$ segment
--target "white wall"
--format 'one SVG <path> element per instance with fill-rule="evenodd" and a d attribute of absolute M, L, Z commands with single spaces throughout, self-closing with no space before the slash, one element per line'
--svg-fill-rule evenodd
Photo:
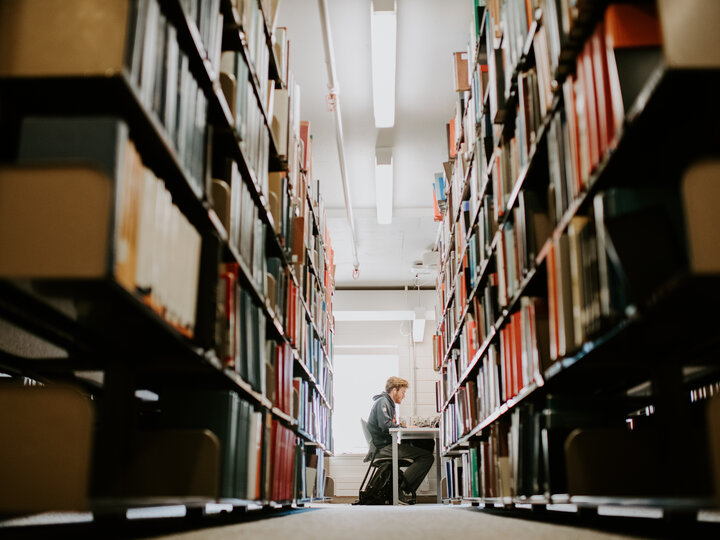
<path fill-rule="evenodd" d="M 406 398 L 399 407 L 399 417 L 417 416 L 426 417 L 437 416 L 435 397 L 435 383 L 440 377 L 432 368 L 432 336 L 437 323 L 433 320 L 426 320 L 423 342 L 413 343 L 411 335 L 411 322 L 395 320 L 351 321 L 336 320 L 335 354 L 397 354 L 399 358 L 399 376 L 408 380 L 410 385 Z M 333 304 L 337 319 L 342 319 L 342 312 L 367 312 L 367 318 L 382 317 L 382 313 L 412 309 L 418 305 L 426 308 L 426 318 L 434 317 L 436 298 L 435 291 L 357 291 L 343 290 L 335 292 Z M 335 479 L 335 496 L 357 496 L 361 482 L 368 465 L 362 462 L 364 455 L 345 454 L 330 458 L 329 475 Z M 418 491 L 418 495 L 435 493 L 435 464 Z M 378 388 L 377 393 L 381 392 L 384 388 Z"/>

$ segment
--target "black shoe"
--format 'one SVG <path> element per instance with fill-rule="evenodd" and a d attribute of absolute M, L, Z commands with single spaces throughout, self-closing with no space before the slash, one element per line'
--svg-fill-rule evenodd
<path fill-rule="evenodd" d="M 411 493 L 401 492 L 398 498 L 399 504 L 406 505 L 412 505 L 416 504 L 416 493 Z"/>

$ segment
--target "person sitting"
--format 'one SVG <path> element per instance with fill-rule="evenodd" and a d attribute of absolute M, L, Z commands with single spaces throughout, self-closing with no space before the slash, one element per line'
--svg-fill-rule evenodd
<path fill-rule="evenodd" d="M 367 423 L 374 445 L 378 450 L 377 457 L 392 457 L 392 438 L 389 430 L 393 428 L 406 427 L 395 421 L 396 415 L 396 406 L 402 403 L 409 385 L 408 381 L 399 377 L 392 376 L 387 380 L 384 392 L 373 396 L 373 405 Z M 398 448 L 398 459 L 406 458 L 412 460 L 412 464 L 405 470 L 404 474 L 399 474 L 399 486 L 402 492 L 399 498 L 401 503 L 408 504 L 416 504 L 416 491 L 429 471 L 434 461 L 433 450 L 435 441 L 421 441 L 433 443 L 433 448 L 422 448 L 413 444 L 409 441 L 402 441 Z"/>

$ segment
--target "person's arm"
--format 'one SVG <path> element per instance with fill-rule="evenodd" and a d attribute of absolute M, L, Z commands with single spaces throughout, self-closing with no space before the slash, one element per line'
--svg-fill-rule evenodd
<path fill-rule="evenodd" d="M 387 404 L 388 403 L 382 403 L 379 408 L 378 415 L 378 425 L 385 431 L 389 433 L 389 429 L 394 428 L 398 428 L 403 427 L 394 421 L 394 406 L 391 410 Z"/>

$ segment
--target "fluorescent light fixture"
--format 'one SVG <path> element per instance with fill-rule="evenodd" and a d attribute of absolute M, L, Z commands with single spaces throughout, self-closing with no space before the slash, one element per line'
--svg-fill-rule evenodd
<path fill-rule="evenodd" d="M 336 321 L 349 322 L 374 321 L 411 321 L 415 319 L 431 320 L 435 320 L 435 314 L 433 310 L 427 310 L 423 309 L 421 313 L 416 310 L 346 310 L 334 311 L 333 314 Z M 335 345 L 335 348 L 341 348 L 341 345 Z M 383 348 L 388 346 L 382 345 Z"/>
<path fill-rule="evenodd" d="M 388 128 L 394 126 L 395 102 L 396 41 L 397 22 L 396 17 L 396 0 L 373 0 L 371 6 L 371 35 L 373 98 L 375 124 L 377 128 Z"/>
<path fill-rule="evenodd" d="M 391 224 L 392 220 L 393 190 L 393 169 L 392 148 L 377 148 L 375 159 L 375 175 L 376 197 L 377 221 L 380 224 Z"/>

